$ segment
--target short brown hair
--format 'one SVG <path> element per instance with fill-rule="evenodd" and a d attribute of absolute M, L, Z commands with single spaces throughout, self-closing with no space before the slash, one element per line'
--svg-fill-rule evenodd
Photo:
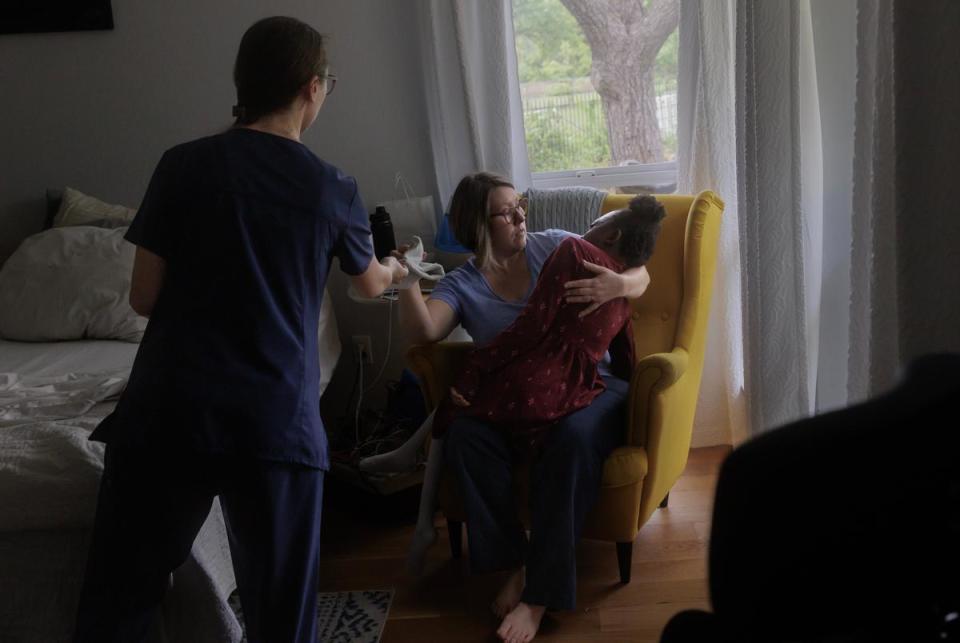
<path fill-rule="evenodd" d="M 315 76 L 323 76 L 326 72 L 327 60 L 323 36 L 310 26 L 294 18 L 278 16 L 262 19 L 251 26 L 242 37 L 235 63 L 233 76 L 237 92 L 237 124 L 246 125 L 289 105 L 301 88 Z"/>
<path fill-rule="evenodd" d="M 481 268 L 489 258 L 490 253 L 489 240 L 489 203 L 490 193 L 500 187 L 514 188 L 513 184 L 503 176 L 487 172 L 479 172 L 462 177 L 452 197 L 449 210 L 450 222 L 454 236 L 461 245 L 474 252 L 476 266 Z"/>

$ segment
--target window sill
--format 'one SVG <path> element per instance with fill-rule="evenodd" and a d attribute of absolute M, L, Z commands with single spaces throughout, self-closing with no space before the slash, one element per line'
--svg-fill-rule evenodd
<path fill-rule="evenodd" d="M 620 188 L 627 192 L 646 192 L 662 194 L 672 193 L 676 190 L 677 180 L 677 167 L 675 161 L 641 165 L 631 165 L 602 168 L 535 173 L 532 177 L 532 186 L 539 189 L 544 189 L 575 186 L 586 186 L 601 189 Z"/>

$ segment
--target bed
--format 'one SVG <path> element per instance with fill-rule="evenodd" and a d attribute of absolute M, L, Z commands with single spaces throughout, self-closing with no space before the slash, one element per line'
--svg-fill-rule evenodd
<path fill-rule="evenodd" d="M 103 445 L 86 440 L 90 432 L 112 409 L 128 375 L 138 345 L 132 342 L 101 340 L 32 343 L 0 340 L 0 597 L 0 640 L 10 642 L 52 642 L 70 640 L 82 580 L 103 460 Z M 175 573 L 152 639 L 158 641 L 240 641 L 241 626 L 227 603 L 235 584 L 220 507 L 215 503 L 186 563 Z"/>
<path fill-rule="evenodd" d="M 126 302 L 133 249 L 122 240 L 123 226 L 98 226 L 86 221 L 29 237 L 0 270 L 0 606 L 0 641 L 7 643 L 51 643 L 70 640 L 85 567 L 105 446 L 87 439 L 100 420 L 111 412 L 128 378 L 145 320 L 133 318 Z M 215 501 L 186 562 L 175 573 L 148 640 L 152 642 L 231 642 L 242 640 L 241 625 L 227 601 L 236 586 L 220 504 Z M 330 296 L 325 293 L 320 328 L 321 394 L 341 352 Z M 117 335 L 124 338 L 77 339 L 97 335 Z"/>

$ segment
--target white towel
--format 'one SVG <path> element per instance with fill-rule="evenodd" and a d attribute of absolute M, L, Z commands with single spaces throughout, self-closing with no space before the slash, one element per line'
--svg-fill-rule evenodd
<path fill-rule="evenodd" d="M 409 273 L 395 288 L 402 290 L 409 289 L 413 284 L 418 282 L 422 279 L 426 279 L 432 281 L 437 281 L 444 276 L 444 269 L 439 263 L 432 263 L 424 261 L 424 249 L 422 239 L 418 236 L 413 235 L 414 244 L 404 253 L 404 256 Z"/>

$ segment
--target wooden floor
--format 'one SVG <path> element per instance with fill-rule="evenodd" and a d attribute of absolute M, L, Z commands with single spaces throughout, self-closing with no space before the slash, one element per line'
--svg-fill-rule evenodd
<path fill-rule="evenodd" d="M 488 606 L 504 575 L 469 576 L 466 549 L 462 560 L 451 560 L 445 528 L 430 552 L 424 576 L 416 579 L 404 573 L 404 555 L 412 532 L 416 499 L 414 494 L 399 494 L 386 500 L 370 497 L 330 478 L 326 489 L 321 570 L 321 591 L 394 588 L 395 595 L 382 640 L 386 643 L 413 641 L 493 641 L 497 623 Z M 614 544 L 584 540 L 578 552 L 578 606 L 575 612 L 551 613 L 546 616 L 537 641 L 658 641 L 663 626 L 671 616 L 682 609 L 707 607 L 706 556 L 710 517 L 717 470 L 729 447 L 714 447 L 692 450 L 685 472 L 672 490 L 668 509 L 658 509 L 641 531 L 634 545 L 631 583 L 620 586 Z"/>

